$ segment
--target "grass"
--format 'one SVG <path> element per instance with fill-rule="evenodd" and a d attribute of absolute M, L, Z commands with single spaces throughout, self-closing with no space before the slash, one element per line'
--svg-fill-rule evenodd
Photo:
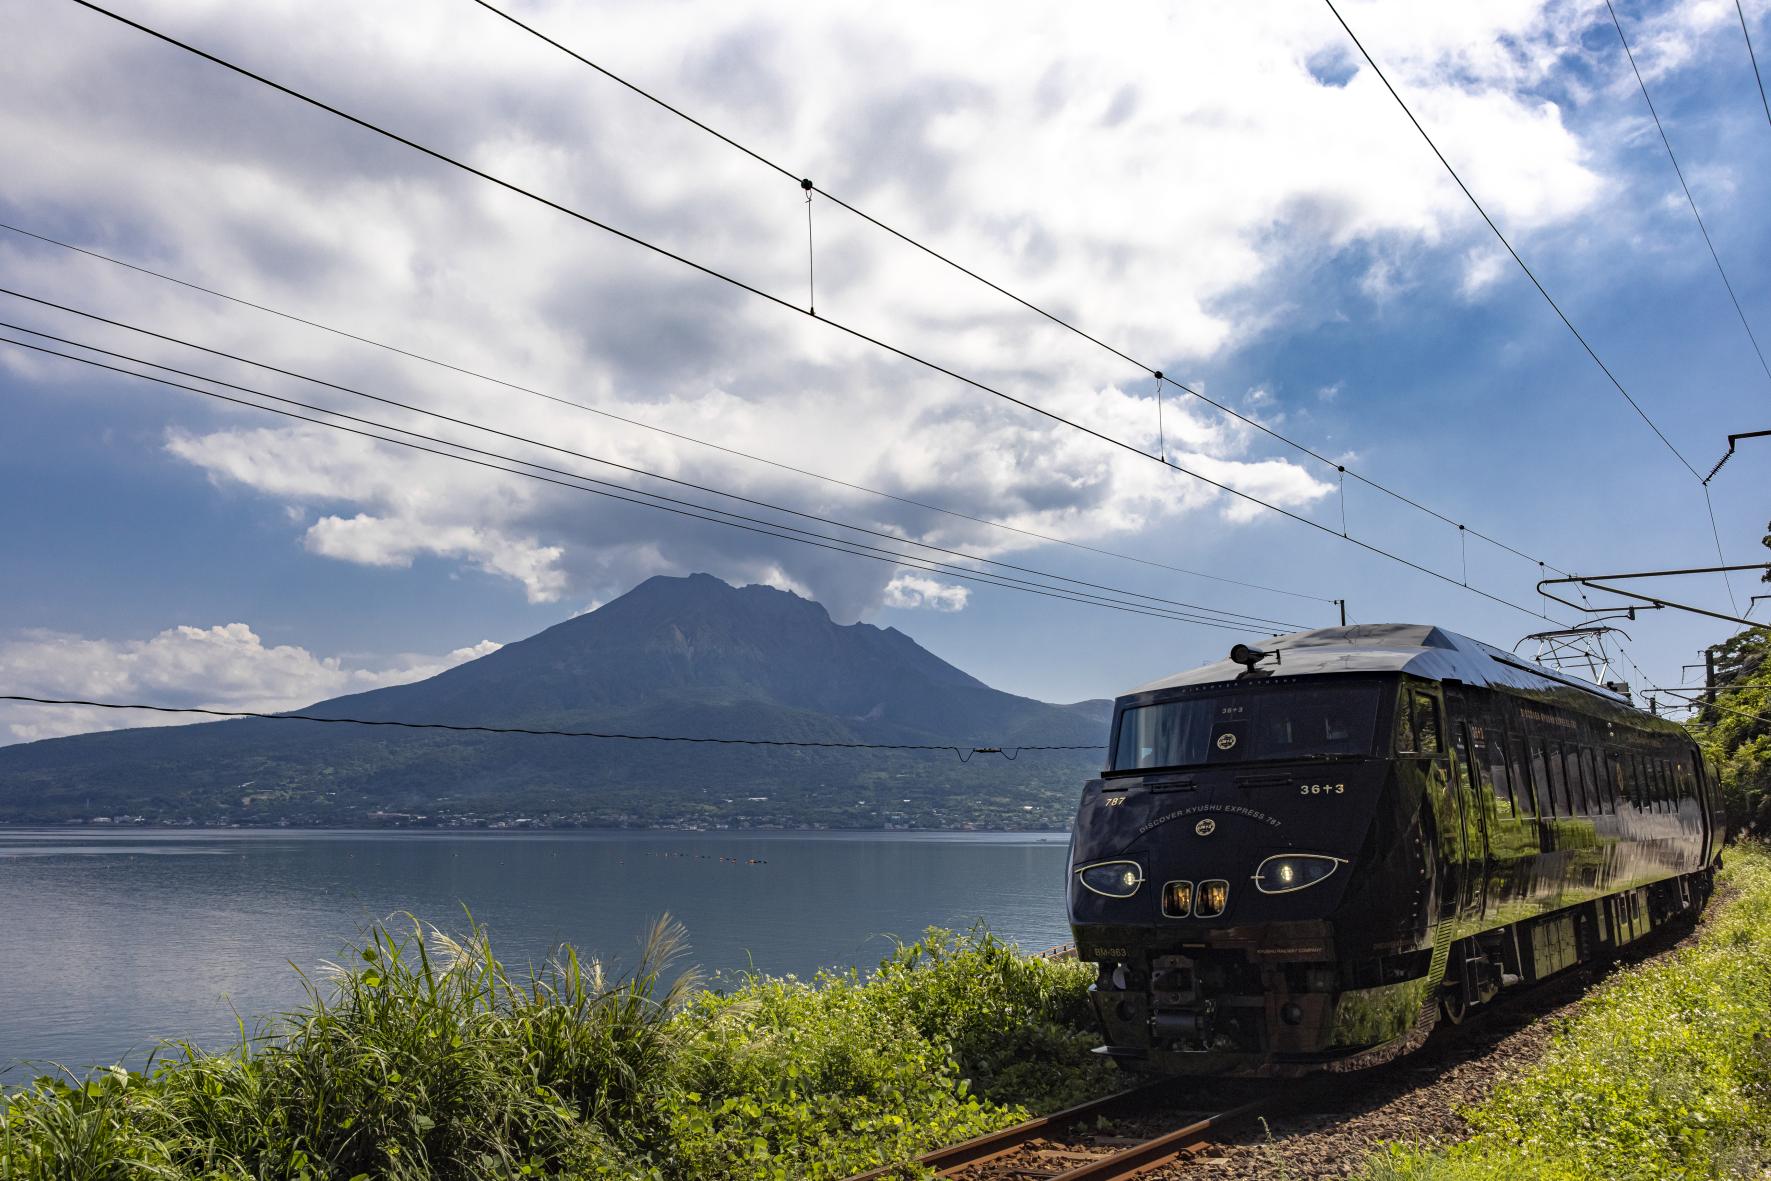
<path fill-rule="evenodd" d="M 1087 1052 L 1095 1040 L 1084 1001 L 1089 967 L 1027 958 L 985 932 L 937 932 L 897 949 L 873 973 L 826 973 L 809 980 L 751 975 L 724 992 L 705 991 L 681 963 L 682 931 L 666 921 L 651 930 L 635 971 L 615 979 L 569 950 L 519 980 L 500 963 L 483 928 L 453 936 L 415 922 L 374 927 L 351 958 L 309 982 L 305 1003 L 220 1053 L 172 1043 L 140 1073 L 114 1068 L 38 1081 L 0 1096 L 0 1181 L 345 1181 L 490 1178 L 615 1178 L 651 1181 L 819 1181 L 882 1165 L 1116 1088 L 1122 1080 Z M 1725 877 L 1728 891 L 1692 946 L 1604 983 L 1566 1021 L 1543 1059 L 1468 1113 L 1474 1135 L 1446 1150 L 1395 1146 L 1367 1163 L 1365 1181 L 1559 1181 L 1763 1177 L 1771 1147 L 1771 853 L 1737 848 Z"/>
<path fill-rule="evenodd" d="M 809 982 L 753 975 L 726 993 L 702 991 L 694 974 L 675 971 L 683 950 L 681 929 L 664 921 L 651 931 L 634 973 L 613 980 L 569 949 L 519 982 L 500 963 L 483 928 L 454 937 L 415 922 L 373 928 L 353 958 L 308 984 L 306 1003 L 221 1054 L 172 1043 L 140 1073 L 111 1068 L 82 1077 L 43 1078 L 0 1099 L 0 1181 L 101 1181 L 163 1178 L 272 1181 L 551 1177 L 715 1181 L 838 1177 L 1001 1126 L 1116 1085 L 1112 1071 L 1090 1057 L 1084 966 L 1029 959 L 981 930 L 961 935 L 940 931 L 898 949 L 873 973 L 822 974 Z"/>
<path fill-rule="evenodd" d="M 1771 854 L 1762 847 L 1734 847 L 1723 876 L 1727 891 L 1692 944 L 1650 964 L 1617 975 L 1595 989 L 1558 1031 L 1545 1057 L 1465 1113 L 1474 1131 L 1470 1138 L 1441 1150 L 1394 1145 L 1367 1164 L 1365 1181 L 1652 1181 L 1766 1176 L 1771 1152 Z"/>

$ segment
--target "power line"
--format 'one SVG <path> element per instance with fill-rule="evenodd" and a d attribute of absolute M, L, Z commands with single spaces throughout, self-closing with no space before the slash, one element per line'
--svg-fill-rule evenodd
<path fill-rule="evenodd" d="M 1611 0 L 1606 0 L 1607 9 L 1669 159 L 1679 180 L 1694 218 L 1743 328 L 1767 378 L 1771 380 L 1771 370 L 1745 315 L 1696 204 L 1646 86 Z M 1713 469 L 1709 477 L 1699 477 L 1703 490 L 1706 512 L 1719 561 L 1724 567 L 1728 564 L 1723 548 L 1708 485 Z M 1724 570 L 1722 577 L 1732 609 L 1738 614 L 1739 610 L 1729 574 Z"/>
<path fill-rule="evenodd" d="M 1719 562 L 1724 568 L 1721 573 L 1731 606 L 1738 616 L 1740 610 L 1732 587 L 1731 574 L 1726 568 L 1729 564 L 1723 550 L 1709 488 L 1706 480 L 1702 487 L 1708 517 Z"/>
<path fill-rule="evenodd" d="M 0 694 L 0 700 L 26 704 L 87 707 L 111 710 L 137 710 L 168 714 L 201 715 L 224 718 L 239 718 L 474 733 L 672 743 L 856 750 L 939 751 L 955 753 L 963 762 L 978 754 L 1000 754 L 1011 760 L 1026 751 L 1090 751 L 1104 749 L 1100 744 L 1083 745 L 967 746 L 943 744 L 901 744 L 662 735 L 419 722 L 318 715 L 288 712 L 278 713 L 42 697 L 18 694 Z"/>
<path fill-rule="evenodd" d="M 1765 87 L 1752 45 L 1741 0 L 1735 0 L 1737 12 L 1751 63 L 1768 122 L 1771 123 L 1771 99 L 1767 99 Z"/>
<path fill-rule="evenodd" d="M 1711 708 L 1740 715 L 1758 721 L 1771 723 L 1771 718 L 1721 704 L 1716 701 L 1705 700 L 1701 705 L 1696 701 L 1688 700 L 1692 697 L 1707 698 L 1712 691 L 1719 695 L 1734 691 L 1720 688 L 1701 691 L 1678 689 L 1670 689 L 1657 685 L 1645 672 L 1620 644 L 1619 651 L 1649 690 L 1679 699 L 1683 708 L 1698 709 Z M 1690 724 L 1688 719 L 1684 724 Z"/>
<path fill-rule="evenodd" d="M 1666 447 L 1696 479 L 1703 478 L 1626 389 L 1551 295 L 1487 212 L 1430 136 L 1335 6 L 1333 0 L 1323 0 L 1365 60 L 1447 172 L 1506 250 L 1599 369 Z"/>
<path fill-rule="evenodd" d="M 1768 379 L 1771 379 L 1771 369 L 1749 324 L 1711 238 L 1698 210 L 1693 196 L 1647 89 L 1611 0 L 1606 0 L 1606 5 L 1642 94 L 1704 240 L 1742 325 Z"/>
<path fill-rule="evenodd" d="M 1545 614 L 1432 569 L 1362 539 L 1344 533 L 1183 466 L 1152 455 L 1132 445 L 828 317 L 814 315 L 787 300 L 702 264 L 433 149 L 105 8 L 89 0 L 73 0 L 77 4 L 219 66 L 528 199 L 797 314 L 806 315 L 853 338 L 1088 435 L 1144 459 L 1160 463 L 1208 485 L 1439 580 L 1534 617 L 1555 621 Z"/>
<path fill-rule="evenodd" d="M 1678 698 L 1685 702 L 1687 708 L 1695 709 L 1700 713 L 1707 709 L 1712 709 L 1736 714 L 1760 722 L 1771 723 L 1771 717 L 1754 713 L 1714 701 L 1699 701 L 1692 698 L 1702 699 L 1705 695 L 1699 691 L 1666 689 L 1650 683 L 1651 687 L 1657 692 Z"/>
<path fill-rule="evenodd" d="M 681 479 L 465 419 L 427 407 L 411 404 L 172 336 L 1 287 L 0 293 L 183 347 L 241 363 L 416 414 L 424 415 L 522 443 L 678 486 L 878 538 L 1081 587 L 1220 617 L 1222 622 L 1244 626 L 1258 624 L 1297 629 L 1303 625 L 1156 596 L 1051 573 L 862 526 Z M 216 379 L 103 349 L 0 320 L 1 326 L 216 384 Z M 727 510 L 666 498 L 660 498 L 724 514 Z M 793 528 L 774 522 L 765 522 L 779 528 Z M 629 489 L 647 497 L 658 495 Z M 1023 581 L 993 574 L 1010 582 Z M 628 489 L 628 485 L 608 485 Z M 756 518 L 740 517 L 758 523 Z"/>
<path fill-rule="evenodd" d="M 1066 319 L 1029 300 L 867 212 L 708 125 L 487 0 L 473 0 L 483 8 L 648 101 L 709 134 L 808 190 L 819 194 L 855 216 L 1069 332 L 1221 412 L 1281 442 L 1364 485 L 1525 560 L 1542 565 L 1548 564 L 1480 531 L 1475 530 L 1320 453 L 1306 445 L 1169 376 Z"/>
<path fill-rule="evenodd" d="M 650 493 L 496 452 L 207 377 L 200 380 L 409 437 L 395 438 L 204 389 L 1 336 L 4 343 L 220 400 L 382 442 L 582 492 L 761 535 L 956 579 L 1177 622 L 1193 623 L 1245 633 L 1262 629 L 1195 617 L 1169 609 L 1122 602 L 1063 588 L 1043 587 L 983 571 L 968 571 L 929 559 L 736 514 L 729 511 Z M 175 372 L 166 366 L 82 344 L 81 348 Z M 419 439 L 472 454 L 443 451 L 412 440 Z M 489 459 L 522 466 L 512 469 Z M 35 335 L 48 336 L 30 329 L 22 329 Z"/>
<path fill-rule="evenodd" d="M 1310 601 L 1332 604 L 1334 599 L 1222 576 L 1058 537 L 862 485 L 690 435 L 581 402 L 548 393 L 229 294 L 108 255 L 0 221 L 0 228 L 14 233 L 296 323 L 537 398 L 576 409 L 682 441 L 829 484 L 1038 540 L 1176 573 Z"/>

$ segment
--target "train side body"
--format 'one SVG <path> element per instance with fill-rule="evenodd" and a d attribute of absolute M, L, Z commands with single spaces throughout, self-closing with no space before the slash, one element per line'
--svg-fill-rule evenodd
<path fill-rule="evenodd" d="M 1289 1073 L 1370 1065 L 1413 1047 L 1443 1014 L 1455 1019 L 1509 987 L 1599 956 L 1704 903 L 1720 846 L 1718 802 L 1694 746 L 1679 727 L 1634 709 L 1620 696 L 1557 677 L 1497 650 L 1434 627 L 1386 625 L 1305 632 L 1273 642 L 1277 657 L 1249 670 L 1226 661 L 1137 689 L 1118 700 L 1108 772 L 1085 787 L 1073 831 L 1068 896 L 1078 955 L 1101 966 L 1091 993 L 1109 1053 L 1138 1068 L 1176 1073 Z"/>

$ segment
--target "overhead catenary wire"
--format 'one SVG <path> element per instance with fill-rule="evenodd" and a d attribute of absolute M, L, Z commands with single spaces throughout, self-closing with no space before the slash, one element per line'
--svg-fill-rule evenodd
<path fill-rule="evenodd" d="M 795 174 L 792 170 L 721 132 L 487 0 L 473 0 L 483 8 L 607 78 L 805 188 L 809 193 L 815 192 L 860 219 L 1065 330 L 1155 377 L 1160 418 L 1160 384 L 1167 384 L 1331 468 L 1379 492 L 1447 524 L 1454 525 L 1485 542 L 1534 564 L 1540 560 L 1423 504 L 1379 482 L 1350 469 L 1314 449 L 1164 373 L 1067 319 L 1020 295 L 814 183 Z"/>
<path fill-rule="evenodd" d="M 1771 718 L 1719 702 L 1706 700 L 1704 691 L 1685 689 L 1668 689 L 1650 683 L 1650 687 L 1655 691 L 1681 700 L 1685 707 L 1700 711 L 1712 709 L 1733 714 L 1766 723 L 1771 723 Z"/>
<path fill-rule="evenodd" d="M 1720 278 L 1753 350 L 1767 378 L 1771 381 L 1771 369 L 1746 316 L 1699 210 L 1645 83 L 1612 1 L 1606 0 L 1606 7 L 1663 145 Z M 1708 485 L 1714 470 L 1707 476 L 1701 476 L 1706 512 L 1720 564 L 1727 565 Z M 1722 577 L 1732 609 L 1738 614 L 1739 609 L 1729 574 L 1724 570 Z"/>
<path fill-rule="evenodd" d="M 1305 625 L 1183 601 L 1074 578 L 955 549 L 813 513 L 664 474 L 452 415 L 426 406 L 409 403 L 243 356 L 2 287 L 2 294 L 214 356 L 244 364 L 402 410 L 446 421 L 503 438 L 681 487 L 881 539 L 1092 590 L 1200 613 L 1229 624 L 1300 629 Z M 1 326 L 201 380 L 216 381 L 203 375 L 114 352 L 2 320 Z M 693 507 L 724 513 L 723 509 L 697 504 Z M 630 489 L 645 497 L 657 494 Z M 792 527 L 769 522 L 779 528 Z"/>
<path fill-rule="evenodd" d="M 1742 326 L 1768 380 L 1771 380 L 1771 369 L 1750 325 L 1696 204 L 1693 196 L 1653 102 L 1611 0 L 1606 0 L 1606 6 L 1641 92 L 1698 227 Z"/>
<path fill-rule="evenodd" d="M 1683 708 L 1703 709 L 1710 708 L 1732 713 L 1759 721 L 1771 723 L 1771 718 L 1709 700 L 1709 690 L 1668 689 L 1655 683 L 1620 643 L 1617 650 L 1629 664 L 1647 690 L 1680 700 Z M 1701 704 L 1695 701 L 1685 700 L 1687 696 L 1706 698 Z"/>
<path fill-rule="evenodd" d="M 1702 489 L 1713 539 L 1720 564 L 1725 567 L 1729 565 L 1723 550 L 1710 492 L 1706 481 Z M 1730 572 L 1724 569 L 1721 573 L 1732 610 L 1738 615 L 1740 611 L 1732 584 Z"/>
<path fill-rule="evenodd" d="M 49 706 L 77 706 L 119 711 L 145 711 L 166 714 L 199 715 L 228 719 L 251 719 L 501 735 L 595 739 L 644 742 L 876 751 L 952 752 L 964 763 L 977 754 L 999 754 L 1010 760 L 1027 751 L 1092 751 L 1104 749 L 1101 744 L 1007 746 L 984 744 L 980 745 L 881 743 L 645 734 L 374 719 L 289 712 L 278 713 L 62 698 L 0 693 L 0 701 Z"/>
<path fill-rule="evenodd" d="M 72 0 L 79 5 L 221 67 L 495 185 L 778 306 L 801 315 L 810 315 L 792 302 L 565 205 L 229 61 L 87 0 Z M 811 318 L 850 337 L 1013 404 L 1147 460 L 1163 462 L 1137 446 L 1121 440 L 831 318 L 820 316 Z M 1242 500 L 1264 508 L 1333 537 L 1343 536 L 1333 529 L 1300 514 L 1171 461 L 1165 466 Z M 1452 586 L 1464 586 L 1459 580 L 1359 537 L 1345 536 L 1344 541 Z M 1545 613 L 1472 585 L 1464 588 L 1471 593 L 1531 616 L 1556 622 Z"/>
<path fill-rule="evenodd" d="M 746 451 L 530 387 L 225 292 L 107 254 L 1 221 L 0 229 L 6 231 L 345 339 L 546 401 L 576 409 L 677 440 L 824 483 L 1040 541 L 1189 576 L 1308 601 L 1333 604 L 1335 599 L 1193 569 L 1036 531 L 878 489 Z"/>
<path fill-rule="evenodd" d="M 1189 616 L 1175 610 L 1144 604 L 1130 604 L 1064 588 L 1043 587 L 987 572 L 954 567 L 949 564 L 773 522 L 744 523 L 757 520 L 709 506 L 680 501 L 432 435 L 206 377 L 199 380 L 405 436 L 397 438 L 194 386 L 2 336 L 0 342 L 238 405 L 512 475 L 739 530 L 960 580 L 1161 619 L 1247 633 L 1264 630 L 1246 625 Z M 171 369 L 141 358 L 124 358 L 156 368 Z M 121 356 L 90 345 L 77 345 L 90 351 Z M 423 440 L 457 451 L 446 451 L 413 440 Z M 520 465 L 514 469 L 491 460 Z"/>
<path fill-rule="evenodd" d="M 1384 87 L 1494 235 L 1594 363 L 1636 413 L 1683 466 L 1698 480 L 1702 477 L 1624 386 L 1556 301 L 1489 214 L 1440 149 L 1331 0 L 1323 0 L 1329 9 Z"/>
<path fill-rule="evenodd" d="M 1767 99 L 1766 90 L 1753 48 L 1743 7 L 1740 0 L 1735 0 L 1736 8 L 1756 82 L 1758 87 L 1768 124 L 1771 124 L 1771 99 Z"/>
<path fill-rule="evenodd" d="M 1323 0 L 1379 80 L 1485 223 L 1593 362 L 1665 446 L 1701 485 L 1706 481 L 1629 392 L 1551 295 L 1444 155 L 1337 8 L 1332 0 Z M 1771 371 L 1746 320 L 1708 234 L 1699 217 L 1699 225 L 1729 292 L 1755 351 L 1770 378 Z M 1721 564 L 1727 565 L 1712 504 L 1705 486 L 1705 508 Z M 1725 572 L 1723 578 L 1731 604 L 1734 604 L 1734 590 Z M 1673 152 L 1662 128 L 1661 134 L 1670 158 Z M 1625 38 L 1624 45 L 1633 69 L 1636 65 Z M 1620 38 L 1624 35 L 1613 10 L 1612 17 Z M 1692 211 L 1696 215 L 1695 201 L 1691 200 Z M 1690 201 L 1691 195 L 1687 185 L 1685 192 Z M 1642 92 L 1647 99 L 1646 87 L 1642 84 Z M 1683 186 L 1684 180 L 1682 171 L 1678 175 Z M 1661 126 L 1655 113 L 1656 127 Z"/>

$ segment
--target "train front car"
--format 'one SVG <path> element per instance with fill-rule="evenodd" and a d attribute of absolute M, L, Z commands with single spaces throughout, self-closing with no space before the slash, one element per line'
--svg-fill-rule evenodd
<path fill-rule="evenodd" d="M 1370 1065 L 1418 1045 L 1448 1002 L 1455 1017 L 1508 984 L 1545 975 L 1702 901 L 1680 874 L 1700 879 L 1713 858 L 1714 835 L 1697 770 L 1688 807 L 1649 819 L 1606 805 L 1596 785 L 1583 815 L 1565 794 L 1559 813 L 1545 772 L 1540 816 L 1527 765 L 1518 806 L 1511 780 L 1498 790 L 1486 764 L 1491 744 L 1504 764 L 1508 725 L 1528 736 L 1553 716 L 1612 711 L 1604 733 L 1622 745 L 1617 719 L 1646 714 L 1520 664 L 1507 670 L 1498 651 L 1432 627 L 1386 625 L 1329 629 L 1280 638 L 1265 652 L 1238 646 L 1231 659 L 1134 690 L 1117 701 L 1107 771 L 1085 787 L 1072 836 L 1068 901 L 1079 957 L 1100 966 L 1091 995 L 1109 1053 L 1133 1068 L 1168 1073 L 1284 1074 Z M 1641 926 L 1623 929 L 1608 893 L 1641 887 Z"/>

